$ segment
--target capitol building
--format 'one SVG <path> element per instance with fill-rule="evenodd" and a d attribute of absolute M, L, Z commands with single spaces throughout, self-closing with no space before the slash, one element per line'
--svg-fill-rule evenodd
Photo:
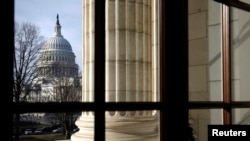
<path fill-rule="evenodd" d="M 81 77 L 78 76 L 78 66 L 75 61 L 75 57 L 76 57 L 68 40 L 64 38 L 61 32 L 61 26 L 59 20 L 59 15 L 57 15 L 56 23 L 54 29 L 54 36 L 50 37 L 44 44 L 41 50 L 39 55 L 40 55 L 37 66 L 37 70 L 38 76 L 34 82 L 35 87 L 28 98 L 28 101 L 33 102 L 39 102 L 58 101 L 56 102 L 63 101 L 75 101 L 80 99 L 81 95 Z M 66 91 L 70 92 L 72 96 L 69 98 L 61 98 Z M 75 87 L 70 90 L 69 86 Z M 73 91 L 74 88 L 74 92 Z"/>

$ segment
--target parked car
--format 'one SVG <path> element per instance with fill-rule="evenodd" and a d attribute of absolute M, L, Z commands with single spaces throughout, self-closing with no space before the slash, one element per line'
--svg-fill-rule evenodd
<path fill-rule="evenodd" d="M 63 132 L 63 128 L 61 127 L 58 128 L 53 130 L 52 132 L 55 133 L 62 133 Z"/>
<path fill-rule="evenodd" d="M 45 128 L 37 128 L 34 132 L 35 134 L 39 134 L 43 133 L 43 129 Z"/>
<path fill-rule="evenodd" d="M 26 129 L 24 132 L 25 135 L 28 135 L 33 133 L 31 129 Z"/>

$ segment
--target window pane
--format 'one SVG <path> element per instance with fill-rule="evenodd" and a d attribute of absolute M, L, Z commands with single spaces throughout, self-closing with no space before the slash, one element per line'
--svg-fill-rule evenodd
<path fill-rule="evenodd" d="M 107 113 L 106 118 L 106 139 L 107 141 L 118 140 L 122 138 L 129 140 L 140 140 L 151 141 L 155 141 L 159 140 L 158 127 L 159 129 L 159 119 L 158 112 L 154 111 L 116 111 L 114 115 L 109 113 Z M 120 120 L 118 122 L 117 118 L 118 119 Z"/>
<path fill-rule="evenodd" d="M 13 115 L 13 138 L 17 130 L 19 130 L 19 140 L 22 141 L 26 140 L 30 140 L 37 141 L 42 139 L 40 138 L 46 138 L 50 140 L 56 140 L 60 139 L 61 140 L 66 139 L 70 139 L 71 134 L 72 134 L 79 130 L 79 128 L 75 125 L 75 121 L 77 120 L 80 115 L 79 111 L 77 114 L 77 112 L 75 113 L 26 113 L 20 114 L 19 119 L 20 120 L 16 119 L 16 114 Z"/>
<path fill-rule="evenodd" d="M 235 124 L 250 125 L 250 108 L 236 108 L 234 109 L 233 110 L 233 116 L 232 114 L 233 119 L 232 123 Z"/>
<path fill-rule="evenodd" d="M 222 74 L 221 63 L 222 59 L 221 52 L 221 44 L 222 40 L 221 35 L 221 20 L 222 16 L 220 10 L 221 12 L 221 5 L 213 1 L 209 1 L 204 0 L 200 1 L 189 1 L 189 54 L 189 101 L 222 101 Z"/>
<path fill-rule="evenodd" d="M 189 122 L 190 126 L 193 130 L 193 136 L 194 136 L 196 140 L 203 141 L 207 141 L 207 133 L 208 125 L 219 124 L 219 125 L 223 124 L 223 110 L 221 109 L 191 109 L 190 111 L 189 109 L 189 114 L 193 116 L 189 118 Z"/>
<path fill-rule="evenodd" d="M 42 1 L 36 0 L 15 0 L 14 10 L 15 12 L 15 48 L 14 71 L 14 101 L 27 102 L 43 102 L 54 101 L 58 102 L 63 101 L 81 101 L 81 80 L 82 56 L 81 52 L 82 48 L 82 13 L 81 0 L 78 0 L 73 2 L 65 0 L 51 0 L 53 1 L 46 0 Z"/>
<path fill-rule="evenodd" d="M 106 125 L 106 130 L 105 134 L 106 138 L 106 141 L 117 140 L 121 140 L 121 138 L 124 140 L 137 140 L 154 141 L 158 140 L 159 136 L 158 132 L 159 124 L 159 115 L 158 111 L 149 111 L 143 110 L 145 111 L 107 111 L 105 115 L 106 120 L 105 127 Z M 82 114 L 79 120 L 77 120 L 76 125 L 79 125 L 80 131 L 72 135 L 71 139 L 76 140 L 80 139 L 79 136 L 83 140 L 93 140 L 94 136 L 94 114 L 89 112 L 87 112 Z"/>
<path fill-rule="evenodd" d="M 250 36 L 249 32 L 250 28 L 249 24 L 250 18 L 249 12 L 236 8 L 232 8 L 231 17 L 231 50 L 232 58 L 231 62 L 232 68 L 232 99 L 236 101 L 250 101 L 250 86 L 249 88 L 250 80 L 250 64 L 249 66 L 250 58 L 249 54 L 250 52 Z M 250 3 L 250 1 L 246 0 L 245 2 L 246 2 Z"/>
<path fill-rule="evenodd" d="M 105 43 L 105 87 L 105 95 L 106 101 L 113 102 L 138 101 L 155 101 L 158 99 L 159 87 L 159 46 L 158 29 L 159 27 L 157 1 L 144 1 L 140 2 L 132 1 L 114 1 L 108 0 L 106 3 L 106 14 L 105 23 L 106 27 L 105 36 L 106 36 Z M 84 101 L 94 101 L 94 80 L 95 58 L 99 56 L 95 56 L 95 42 L 97 34 L 95 34 L 94 13 L 94 3 L 90 0 L 85 0 L 83 5 L 84 9 L 84 52 L 83 97 Z"/>

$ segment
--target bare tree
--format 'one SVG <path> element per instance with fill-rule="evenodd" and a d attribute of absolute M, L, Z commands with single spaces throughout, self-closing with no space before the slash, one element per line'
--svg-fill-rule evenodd
<path fill-rule="evenodd" d="M 40 35 L 40 28 L 37 26 L 33 24 L 28 22 L 25 22 L 20 25 L 17 23 L 15 23 L 15 54 L 13 60 L 14 68 L 14 84 L 13 88 L 14 88 L 13 92 L 14 96 L 13 97 L 15 102 L 25 101 L 31 90 L 34 85 L 33 81 L 37 78 L 37 74 L 36 65 L 39 59 L 39 53 L 44 42 L 44 37 Z"/>
<path fill-rule="evenodd" d="M 26 98 L 29 94 L 32 88 L 34 79 L 37 77 L 36 70 L 36 64 L 39 58 L 37 57 L 44 41 L 44 37 L 40 35 L 40 28 L 37 26 L 28 22 L 25 22 L 20 25 L 17 23 L 15 23 L 15 34 L 14 32 L 15 38 L 14 36 L 15 42 L 15 53 L 13 57 L 13 75 L 14 80 L 13 89 L 13 99 L 15 103 L 26 101 Z M 20 115 L 21 114 L 18 113 L 14 114 L 14 124 L 16 128 L 15 129 L 15 140 L 19 140 L 19 125 Z"/>
<path fill-rule="evenodd" d="M 43 90 L 43 94 L 45 94 L 50 97 L 52 102 L 80 102 L 81 100 L 82 93 L 81 76 L 61 76 L 59 77 L 55 77 L 49 81 L 49 87 Z M 48 116 L 47 120 L 50 121 L 51 119 L 51 123 L 55 122 L 56 120 L 63 128 L 63 134 L 65 135 L 65 139 L 70 139 L 71 134 L 72 130 L 75 126 L 75 124 L 74 124 L 76 120 L 80 114 L 80 112 L 68 112 L 66 113 L 55 113 L 45 114 Z M 57 67 L 61 67 L 59 66 L 57 65 Z"/>
<path fill-rule="evenodd" d="M 54 95 L 54 100 L 57 102 L 77 102 L 81 101 L 81 78 L 80 76 L 78 77 L 61 77 L 55 80 L 55 82 L 53 90 Z M 76 120 L 77 116 L 78 118 L 79 113 L 57 113 L 55 115 L 63 127 L 63 134 L 64 134 L 66 139 L 69 139 L 71 134 L 72 129 L 74 124 L 73 124 Z"/>

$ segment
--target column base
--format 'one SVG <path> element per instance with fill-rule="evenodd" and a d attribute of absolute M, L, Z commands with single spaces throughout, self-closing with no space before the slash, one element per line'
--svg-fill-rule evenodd
<path fill-rule="evenodd" d="M 106 141 L 157 141 L 158 139 L 158 121 L 157 119 L 153 117 L 149 118 L 141 117 L 141 118 L 119 119 L 121 120 L 107 120 L 106 123 L 106 127 L 105 131 Z M 81 140 L 88 141 L 94 141 L 94 127 L 93 116 L 92 118 L 88 117 L 83 117 L 83 116 L 78 120 L 76 121 L 76 125 L 78 126 L 80 130 L 72 135 L 71 137 L 71 141 L 83 141 Z"/>

